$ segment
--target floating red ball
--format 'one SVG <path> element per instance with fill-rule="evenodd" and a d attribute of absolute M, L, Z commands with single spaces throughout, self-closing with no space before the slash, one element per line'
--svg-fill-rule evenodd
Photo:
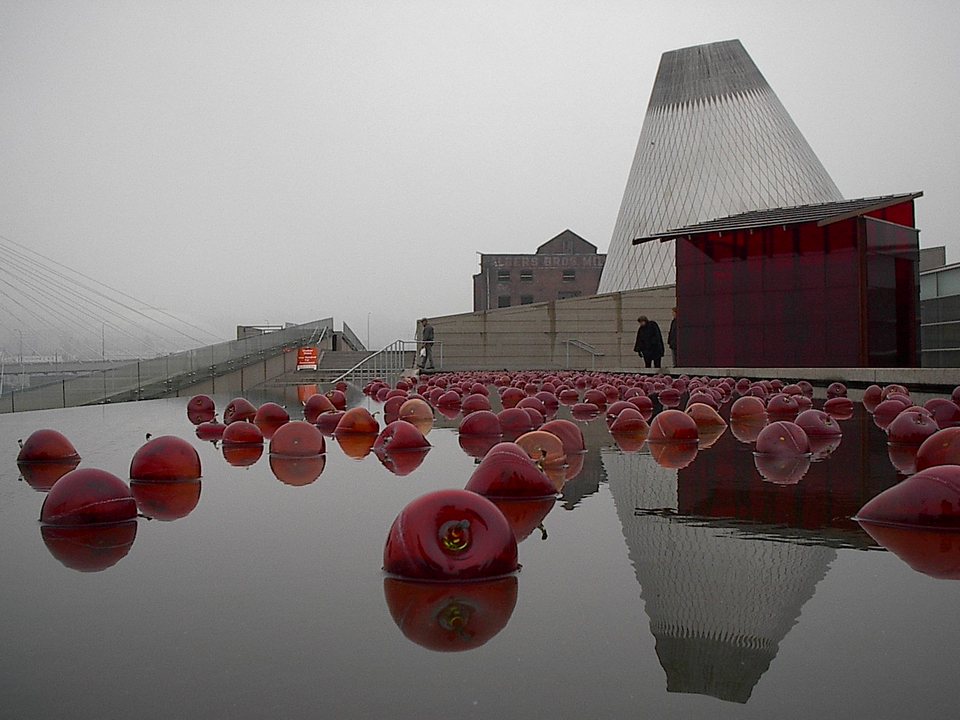
<path fill-rule="evenodd" d="M 60 432 L 50 429 L 42 429 L 33 432 L 21 446 L 17 458 L 17 463 L 48 462 L 66 462 L 79 461 L 80 457 L 72 443 Z"/>
<path fill-rule="evenodd" d="M 902 482 L 884 491 L 865 504 L 856 515 L 856 521 L 886 525 L 960 530 L 960 466 L 951 464 L 922 469 Z"/>
<path fill-rule="evenodd" d="M 269 450 L 272 455 L 280 455 L 288 457 L 306 457 L 321 454 L 326 451 L 325 437 L 316 426 L 305 421 L 293 421 L 283 425 L 275 432 L 270 444 Z"/>
<path fill-rule="evenodd" d="M 167 435 L 150 439 L 136 451 L 131 461 L 130 470 L 130 479 L 156 482 L 191 480 L 195 480 L 201 477 L 201 464 L 199 456 L 193 445 L 182 438 Z"/>

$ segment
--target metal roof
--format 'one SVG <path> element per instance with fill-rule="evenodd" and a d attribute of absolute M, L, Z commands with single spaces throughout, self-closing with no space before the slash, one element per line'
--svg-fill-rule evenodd
<path fill-rule="evenodd" d="M 923 192 L 916 192 L 829 202 L 751 211 L 668 230 L 658 234 L 634 239 L 631 243 L 635 245 L 658 239 L 664 242 L 676 238 L 708 233 L 814 222 L 821 226 L 858 216 L 921 197 Z"/>

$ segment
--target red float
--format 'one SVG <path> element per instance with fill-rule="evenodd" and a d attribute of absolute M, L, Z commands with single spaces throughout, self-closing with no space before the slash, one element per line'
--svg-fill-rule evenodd
<path fill-rule="evenodd" d="M 535 529 L 540 529 L 544 540 L 546 533 L 542 524 L 547 515 L 552 511 L 556 504 L 555 498 L 544 498 L 531 500 L 510 500 L 498 499 L 492 501 L 504 515 L 512 530 L 518 544 L 527 538 Z"/>
<path fill-rule="evenodd" d="M 398 414 L 398 418 L 403 421 L 410 423 L 420 431 L 423 435 L 427 435 L 432 429 L 434 422 L 434 417 L 433 412 L 428 403 L 422 398 L 417 397 L 409 399 L 401 405 Z"/>
<path fill-rule="evenodd" d="M 227 425 L 222 436 L 222 442 L 224 446 L 233 445 L 255 445 L 262 446 L 263 442 L 263 436 L 261 431 L 256 425 L 246 422 L 235 422 Z"/>
<path fill-rule="evenodd" d="M 867 387 L 864 391 L 862 399 L 862 404 L 869 413 L 873 413 L 877 405 L 883 400 L 882 395 L 882 389 L 878 386 L 874 384 Z"/>
<path fill-rule="evenodd" d="M 766 407 L 764 403 L 760 398 L 753 396 L 744 396 L 735 400 L 730 409 L 730 416 L 731 422 L 747 422 L 753 424 L 759 423 L 761 426 L 766 424 Z"/>
<path fill-rule="evenodd" d="M 461 403 L 461 412 L 465 416 L 478 411 L 484 410 L 488 411 L 491 410 L 491 405 L 487 396 L 476 393 L 466 396 Z"/>
<path fill-rule="evenodd" d="M 379 434 L 380 428 L 377 421 L 366 408 L 360 407 L 354 407 L 344 413 L 337 425 L 333 435 L 339 436 L 345 434 L 371 434 L 375 435 Z"/>
<path fill-rule="evenodd" d="M 130 467 L 130 479 L 155 482 L 193 480 L 201 478 L 201 465 L 198 453 L 192 444 L 181 438 L 169 435 L 152 438 L 137 450 L 132 459 Z"/>
<path fill-rule="evenodd" d="M 854 408 L 853 403 L 849 398 L 843 397 L 835 397 L 827 400 L 823 406 L 823 411 L 827 413 L 837 420 L 847 420 L 852 417 Z"/>
<path fill-rule="evenodd" d="M 843 383 L 837 382 L 833 382 L 828 386 L 826 391 L 828 399 L 843 397 L 847 397 L 847 388 Z"/>
<path fill-rule="evenodd" d="M 399 420 L 387 425 L 377 438 L 372 449 L 379 455 L 390 453 L 409 451 L 420 451 L 431 448 L 430 444 L 419 430 L 412 424 Z"/>
<path fill-rule="evenodd" d="M 515 442 L 518 446 L 524 450 L 530 459 L 537 463 L 542 468 L 564 464 L 566 457 L 562 441 L 554 434 L 540 430 L 535 430 L 519 436 Z"/>
<path fill-rule="evenodd" d="M 289 457 L 307 457 L 324 453 L 326 449 L 324 436 L 316 426 L 304 421 L 293 421 L 285 424 L 277 430 L 273 437 L 269 447 L 271 455 L 279 455 Z"/>
<path fill-rule="evenodd" d="M 855 518 L 859 523 L 867 522 L 882 525 L 960 530 L 960 466 L 952 464 L 926 468 L 873 498 L 862 507 Z"/>
<path fill-rule="evenodd" d="M 468 435 L 476 435 L 494 437 L 500 437 L 502 433 L 499 417 L 491 411 L 477 411 L 464 417 L 459 426 L 459 432 L 461 436 Z"/>
<path fill-rule="evenodd" d="M 58 480 L 46 496 L 41 509 L 40 521 L 48 525 L 85 525 L 122 522 L 136 517 L 137 508 L 128 486 L 119 478 L 106 471 L 90 468 L 74 469 Z"/>
<path fill-rule="evenodd" d="M 346 409 L 347 399 L 344 391 L 339 389 L 335 389 L 326 393 L 327 397 L 336 410 L 345 411 Z M 389 389 L 387 389 L 388 393 Z"/>
<path fill-rule="evenodd" d="M 418 450 L 410 450 L 391 453 L 374 451 L 383 466 L 391 473 L 398 476 L 406 476 L 410 474 L 420 466 L 426 457 L 430 448 Z"/>
<path fill-rule="evenodd" d="M 489 500 L 475 493 L 464 490 L 440 490 L 417 498 L 405 507 L 393 522 L 384 549 L 383 564 L 386 572 L 410 579 L 462 581 L 496 577 L 515 572 L 518 568 L 516 539 L 502 512 Z"/>
<path fill-rule="evenodd" d="M 795 396 L 779 393 L 770 397 L 767 403 L 766 411 L 769 418 L 775 420 L 791 420 L 799 414 L 800 410 L 798 402 Z"/>
<path fill-rule="evenodd" d="M 691 417 L 679 410 L 667 409 L 655 416 L 651 425 L 647 443 L 697 443 L 699 435 L 696 423 Z"/>
<path fill-rule="evenodd" d="M 238 397 L 230 401 L 224 410 L 223 418 L 224 424 L 229 425 L 238 422 L 252 422 L 256 414 L 257 408 L 253 406 L 250 402 L 243 398 Z"/>
<path fill-rule="evenodd" d="M 693 419 L 698 429 L 698 433 L 701 435 L 707 430 L 713 428 L 725 428 L 727 424 L 715 409 L 710 405 L 702 403 L 694 403 L 689 405 L 685 411 L 687 415 Z"/>
<path fill-rule="evenodd" d="M 600 409 L 596 404 L 589 402 L 582 402 L 574 405 L 571 409 L 571 416 L 576 420 L 582 422 L 589 422 L 599 415 Z"/>
<path fill-rule="evenodd" d="M 907 409 L 900 413 L 887 427 L 888 442 L 895 444 L 911 445 L 917 448 L 929 437 L 939 430 L 937 423 L 932 417 L 920 411 Z M 916 452 L 912 454 L 915 458 Z"/>
<path fill-rule="evenodd" d="M 761 454 L 779 456 L 791 456 L 804 455 L 810 452 L 809 440 L 804 430 L 793 422 L 785 421 L 775 421 L 762 429 L 757 438 L 756 453 Z"/>
<path fill-rule="evenodd" d="M 774 484 L 785 485 L 797 484 L 803 477 L 809 469 L 811 461 L 810 457 L 806 455 L 784 455 L 762 454 L 758 453 L 754 455 L 755 466 L 763 479 Z"/>
<path fill-rule="evenodd" d="M 516 437 L 533 429 L 533 423 L 529 414 L 519 407 L 513 407 L 502 410 L 497 416 L 502 433 L 507 436 Z"/>
<path fill-rule="evenodd" d="M 809 439 L 816 437 L 826 437 L 833 438 L 841 436 L 842 432 L 839 425 L 835 419 L 824 411 L 812 409 L 808 409 L 800 413 L 797 417 L 795 422 L 804 432 Z"/>
<path fill-rule="evenodd" d="M 129 487 L 141 514 L 148 518 L 164 521 L 172 521 L 185 517 L 194 510 L 199 502 L 201 491 L 201 482 L 197 480 L 187 480 L 170 482 L 139 481 L 134 479 Z"/>
<path fill-rule="evenodd" d="M 321 394 L 315 394 L 306 400 L 304 407 L 304 419 L 308 422 L 316 424 L 317 420 L 321 413 L 337 410 L 329 398 Z"/>
<path fill-rule="evenodd" d="M 340 421 L 346 413 L 343 411 L 333 410 L 320 413 L 317 417 L 316 424 L 321 433 L 327 436 L 333 436 Z"/>
<path fill-rule="evenodd" d="M 81 572 L 99 572 L 115 565 L 128 554 L 136 537 L 137 523 L 134 519 L 122 522 L 106 524 L 69 526 L 57 525 L 41 525 L 41 535 L 45 545 L 52 556 L 67 568 Z"/>
<path fill-rule="evenodd" d="M 511 442 L 502 442 L 492 448 L 483 458 L 472 474 L 465 487 L 469 491 L 492 498 L 540 498 L 554 496 L 557 490 L 554 484 L 531 460 L 524 449 Z"/>
<path fill-rule="evenodd" d="M 217 441 L 221 440 L 227 426 L 218 422 L 205 422 L 197 426 L 195 432 L 198 439 L 206 441 Z"/>
<path fill-rule="evenodd" d="M 885 430 L 890 423 L 894 420 L 897 415 L 909 406 L 908 403 L 895 399 L 889 399 L 881 402 L 873 410 L 874 424 Z"/>
<path fill-rule="evenodd" d="M 658 465 L 670 469 L 681 469 L 689 465 L 696 457 L 698 450 L 698 442 L 656 442 L 650 443 L 648 439 L 648 446 L 651 456 Z"/>
<path fill-rule="evenodd" d="M 578 391 L 572 388 L 560 391 L 558 398 L 560 403 L 566 406 L 572 406 L 580 401 L 580 396 Z"/>
<path fill-rule="evenodd" d="M 221 448 L 222 454 L 226 462 L 232 466 L 237 467 L 247 467 L 251 466 L 257 462 L 263 454 L 264 448 L 262 443 L 255 444 L 223 444 Z"/>
<path fill-rule="evenodd" d="M 916 458 L 916 466 L 919 471 L 937 466 L 954 465 L 960 465 L 960 428 L 945 428 L 930 435 L 919 447 Z"/>
<path fill-rule="evenodd" d="M 501 441 L 501 435 L 467 435 L 461 434 L 457 440 L 461 448 L 468 456 L 476 458 L 482 458 L 497 444 Z"/>
<path fill-rule="evenodd" d="M 960 407 L 950 400 L 942 398 L 934 398 L 925 402 L 923 407 L 930 411 L 939 428 L 941 429 L 960 425 Z"/>
<path fill-rule="evenodd" d="M 679 390 L 672 388 L 667 388 L 660 391 L 658 395 L 658 399 L 662 407 L 668 409 L 673 409 L 679 406 L 681 398 L 681 393 Z"/>
<path fill-rule="evenodd" d="M 371 453 L 371 451 L 378 435 L 371 433 L 342 433 L 335 436 L 339 446 L 345 455 L 356 460 L 361 460 Z"/>
<path fill-rule="evenodd" d="M 60 432 L 50 429 L 42 429 L 33 432 L 20 447 L 17 458 L 17 463 L 52 462 L 80 462 L 80 457 L 72 443 Z"/>
<path fill-rule="evenodd" d="M 539 428 L 541 431 L 548 432 L 558 437 L 563 444 L 564 451 L 567 456 L 569 462 L 569 456 L 585 452 L 585 440 L 581 429 L 576 423 L 563 419 L 555 419 L 546 423 Z"/>
<path fill-rule="evenodd" d="M 204 422 L 209 422 L 213 420 L 215 416 L 215 403 L 208 395 L 194 395 L 188 402 L 186 410 L 188 419 L 193 425 L 198 425 Z"/>
<path fill-rule="evenodd" d="M 499 579 L 464 583 L 443 583 L 413 582 L 389 578 L 384 579 L 384 593 L 391 616 L 405 637 L 428 650 L 439 652 L 459 652 L 472 650 L 485 644 L 506 626 L 515 607 L 517 596 L 517 578 L 511 576 Z"/>

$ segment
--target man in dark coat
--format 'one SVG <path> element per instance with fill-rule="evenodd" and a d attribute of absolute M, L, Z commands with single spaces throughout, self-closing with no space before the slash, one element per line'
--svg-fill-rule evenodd
<path fill-rule="evenodd" d="M 642 315 L 638 319 L 639 326 L 637 331 L 634 351 L 643 358 L 646 367 L 661 368 L 661 359 L 664 354 L 664 345 L 661 331 L 657 323 Z"/>
<path fill-rule="evenodd" d="M 432 350 L 434 342 L 434 329 L 427 318 L 421 318 L 421 333 L 420 339 L 422 343 L 422 352 L 418 364 L 419 369 L 433 369 L 434 367 Z"/>
<path fill-rule="evenodd" d="M 672 310 L 673 315 L 668 332 L 668 338 L 667 343 L 671 350 L 672 358 L 672 367 L 678 367 L 677 327 L 676 329 L 677 308 L 675 306 Z"/>

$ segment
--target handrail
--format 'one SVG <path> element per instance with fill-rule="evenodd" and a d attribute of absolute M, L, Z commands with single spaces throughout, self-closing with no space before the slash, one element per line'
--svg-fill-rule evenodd
<path fill-rule="evenodd" d="M 604 353 L 594 346 L 581 340 L 574 338 L 568 338 L 563 341 L 566 346 L 566 360 L 565 367 L 570 368 L 570 347 L 571 345 L 587 352 L 591 355 L 591 369 L 595 369 L 595 364 L 597 356 L 604 356 Z"/>
<path fill-rule="evenodd" d="M 423 342 L 416 340 L 408 340 L 398 339 L 369 355 L 331 381 L 334 384 L 344 380 L 354 374 L 366 371 L 373 373 L 380 372 L 384 374 L 399 375 L 403 370 L 408 369 L 406 362 L 406 356 L 412 352 L 415 359 L 418 347 Z M 434 347 L 439 349 L 437 364 L 438 369 L 443 367 L 442 342 L 433 342 Z"/>

